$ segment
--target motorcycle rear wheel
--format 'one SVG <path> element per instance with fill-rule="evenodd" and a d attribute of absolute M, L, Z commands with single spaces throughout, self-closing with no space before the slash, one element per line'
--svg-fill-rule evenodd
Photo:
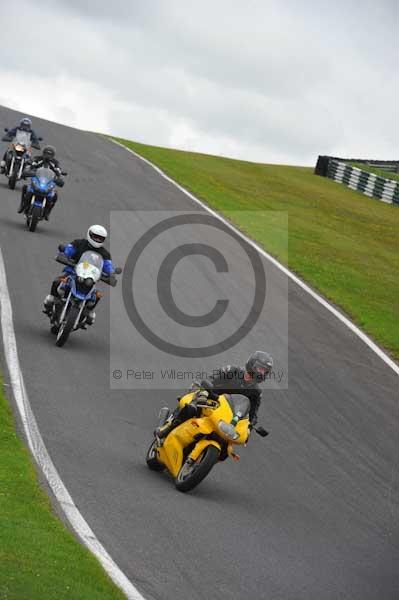
<path fill-rule="evenodd" d="M 155 448 L 156 444 L 156 440 L 154 440 L 151 444 L 147 452 L 146 459 L 147 465 L 151 470 L 156 471 L 162 471 L 166 468 L 165 467 L 162 463 L 158 462 L 158 460 L 156 457 L 156 453 Z"/>
<path fill-rule="evenodd" d="M 209 473 L 213 467 L 218 461 L 220 452 L 213 444 L 207 446 L 195 463 L 189 464 L 187 460 L 183 465 L 178 475 L 175 480 L 175 485 L 178 490 L 182 492 L 186 492 L 191 490 L 197 486 Z"/>
<path fill-rule="evenodd" d="M 71 305 L 65 319 L 60 325 L 57 335 L 56 344 L 59 347 L 63 347 L 67 340 L 68 340 L 69 336 L 72 331 L 77 318 L 79 312 L 79 308 L 77 306 Z"/>

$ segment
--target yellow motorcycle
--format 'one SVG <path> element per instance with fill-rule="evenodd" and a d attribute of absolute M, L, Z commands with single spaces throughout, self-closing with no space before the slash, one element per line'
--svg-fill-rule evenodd
<path fill-rule="evenodd" d="M 175 480 L 176 488 L 183 492 L 190 491 L 200 483 L 209 473 L 216 463 L 229 457 L 239 461 L 239 457 L 234 451 L 234 445 L 245 445 L 249 439 L 250 431 L 249 415 L 250 403 L 247 397 L 239 394 L 224 394 L 215 399 L 203 397 L 194 403 L 200 410 L 200 416 L 189 419 L 172 429 L 165 439 L 155 438 L 147 453 L 146 459 L 148 467 L 155 471 L 162 471 L 166 468 Z M 161 427 L 174 419 L 168 408 L 161 409 L 159 425 Z M 196 392 L 191 392 L 179 399 L 179 409 L 196 399 Z M 268 434 L 261 426 L 253 429 L 264 438 Z"/>

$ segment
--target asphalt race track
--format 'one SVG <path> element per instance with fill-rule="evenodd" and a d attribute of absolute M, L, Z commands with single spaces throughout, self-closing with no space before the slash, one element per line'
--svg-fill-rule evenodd
<path fill-rule="evenodd" d="M 0 247 L 4 253 L 20 359 L 30 401 L 50 456 L 81 513 L 115 561 L 148 600 L 240 600 L 251 599 L 284 600 L 397 600 L 399 596 L 399 407 L 398 376 L 354 334 L 294 283 L 289 283 L 289 336 L 279 320 L 279 294 L 287 284 L 282 273 L 265 262 L 271 299 L 269 337 L 263 338 L 263 323 L 250 334 L 254 349 L 263 345 L 278 356 L 280 344 L 289 344 L 289 388 L 265 392 L 260 414 L 262 422 L 272 434 L 264 440 L 253 436 L 238 465 L 229 460 L 218 466 L 196 491 L 186 496 L 177 492 L 167 476 L 149 472 L 144 459 L 160 405 L 174 404 L 175 391 L 110 390 L 109 317 L 107 289 L 93 329 L 75 334 L 64 349 L 56 348 L 40 303 L 59 270 L 53 260 L 57 244 L 82 236 L 90 223 L 109 223 L 109 210 L 161 210 L 198 211 L 198 206 L 146 164 L 104 138 L 34 118 L 35 130 L 56 147 L 64 168 L 70 173 L 50 222 L 39 224 L 37 233 L 30 234 L 16 211 L 20 192 L 7 189 L 5 176 L 0 181 Z M 129 347 L 134 354 L 148 351 L 148 345 L 139 333 L 128 338 L 121 321 L 119 330 L 122 363 Z M 0 107 L 0 126 L 14 126 L 20 114 Z M 192 314 L 203 314 L 201 297 Z"/>

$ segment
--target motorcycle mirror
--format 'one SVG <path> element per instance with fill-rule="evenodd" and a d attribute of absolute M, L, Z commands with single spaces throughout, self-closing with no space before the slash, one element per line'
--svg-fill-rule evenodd
<path fill-rule="evenodd" d="M 255 428 L 256 433 L 262 437 L 266 437 L 269 433 L 269 432 L 265 430 L 262 426 L 259 426 Z"/>
<path fill-rule="evenodd" d="M 122 268 L 118 267 L 116 267 L 115 270 L 115 274 L 119 274 L 118 275 L 122 273 Z"/>
<path fill-rule="evenodd" d="M 58 249 L 60 252 L 64 252 L 65 249 L 65 245 L 64 244 L 60 244 L 58 245 Z"/>
<path fill-rule="evenodd" d="M 9 128 L 5 127 L 4 130 L 6 132 L 10 131 L 9 130 Z"/>

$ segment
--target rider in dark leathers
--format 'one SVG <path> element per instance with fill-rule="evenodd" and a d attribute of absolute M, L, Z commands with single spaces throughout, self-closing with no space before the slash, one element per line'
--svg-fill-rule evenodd
<path fill-rule="evenodd" d="M 40 149 L 39 139 L 35 132 L 32 128 L 32 122 L 30 118 L 24 117 L 20 122 L 18 126 L 11 129 L 7 131 L 5 135 L 2 137 L 2 141 L 11 142 L 16 136 L 18 130 L 19 130 L 31 133 L 30 134 L 32 148 Z M 2 161 L 0 163 L 0 173 L 4 173 L 6 166 L 8 151 L 7 149 L 3 157 Z"/>
<path fill-rule="evenodd" d="M 213 376 L 209 379 L 197 383 L 192 386 L 198 390 L 194 399 L 180 410 L 179 406 L 175 411 L 172 419 L 164 426 L 158 428 L 155 433 L 158 438 L 164 438 L 176 427 L 186 420 L 200 415 L 201 410 L 196 406 L 196 402 L 200 402 L 209 397 L 215 399 L 224 393 L 245 395 L 250 401 L 251 406 L 249 416 L 251 428 L 257 424 L 257 416 L 262 394 L 259 385 L 273 370 L 273 358 L 265 351 L 255 351 L 248 359 L 244 368 L 233 366 L 227 366 L 214 372 Z"/>
<path fill-rule="evenodd" d="M 62 172 L 59 161 L 55 158 L 56 152 L 55 147 L 48 145 L 43 148 L 42 154 L 33 158 L 29 166 L 29 169 L 34 171 L 42 167 L 46 167 L 52 170 L 55 174 L 57 178 L 57 183 L 58 187 L 63 187 L 64 183 L 63 179 L 61 177 Z M 21 213 L 28 207 L 32 194 L 27 191 L 28 186 L 24 184 L 21 194 L 21 202 L 17 212 Z M 55 205 L 58 199 L 58 195 L 55 191 L 52 198 L 47 202 L 44 215 L 45 220 L 49 221 L 49 216 Z"/>

